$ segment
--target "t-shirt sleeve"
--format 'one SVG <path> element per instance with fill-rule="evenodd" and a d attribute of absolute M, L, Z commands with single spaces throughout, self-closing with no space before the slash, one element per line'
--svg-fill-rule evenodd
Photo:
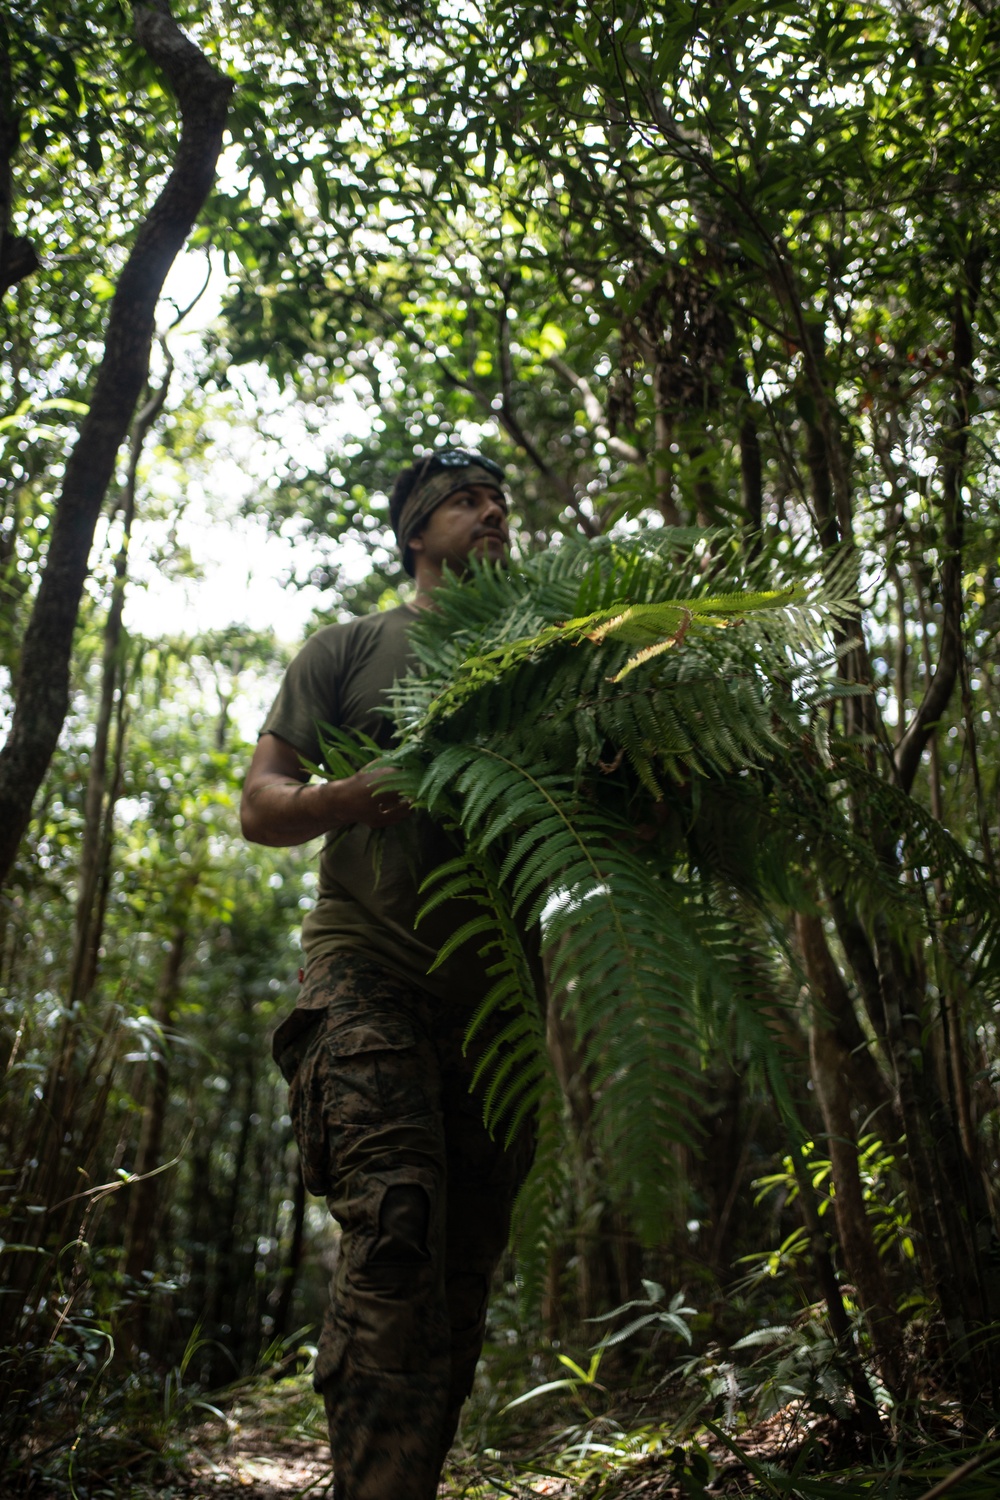
<path fill-rule="evenodd" d="M 265 720 L 261 733 L 272 733 L 291 744 L 304 757 L 316 764 L 321 763 L 322 755 L 317 728 L 321 724 L 339 725 L 340 705 L 340 643 L 336 627 L 329 627 L 312 636 L 290 663 L 277 696 Z"/>

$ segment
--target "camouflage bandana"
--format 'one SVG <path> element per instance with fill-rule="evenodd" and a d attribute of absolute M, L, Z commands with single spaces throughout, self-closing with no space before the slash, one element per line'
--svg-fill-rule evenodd
<path fill-rule="evenodd" d="M 476 485 L 485 485 L 504 493 L 504 487 L 495 474 L 477 465 L 441 469 L 414 487 L 403 506 L 399 518 L 396 535 L 399 548 L 405 564 L 408 545 L 410 540 L 433 511 L 450 496 L 460 490 Z"/>

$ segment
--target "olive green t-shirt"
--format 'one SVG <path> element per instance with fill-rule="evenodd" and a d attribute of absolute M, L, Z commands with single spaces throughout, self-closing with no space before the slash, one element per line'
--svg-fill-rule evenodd
<path fill-rule="evenodd" d="M 465 943 L 438 969 L 428 972 L 446 938 L 481 911 L 474 903 L 456 899 L 437 908 L 416 926 L 416 916 L 426 898 L 418 893 L 423 878 L 457 853 L 445 831 L 423 813 L 416 814 L 379 832 L 360 824 L 328 837 L 321 855 L 318 898 L 303 924 L 302 940 L 307 962 L 341 952 L 372 961 L 435 994 L 473 1006 L 491 986 L 485 971 L 490 959 L 480 958 L 477 948 L 482 938 Z M 392 741 L 392 721 L 383 710 L 388 689 L 405 675 L 415 660 L 407 638 L 415 611 L 405 606 L 319 629 L 291 663 L 261 732 L 278 735 L 314 764 L 323 763 L 317 726 L 325 723 L 346 730 L 361 730 L 385 747 Z"/>

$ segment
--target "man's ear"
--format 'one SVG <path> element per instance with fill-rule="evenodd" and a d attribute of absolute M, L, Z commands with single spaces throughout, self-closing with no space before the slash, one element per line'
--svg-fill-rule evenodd
<path fill-rule="evenodd" d="M 421 553 L 425 550 L 423 546 L 423 534 L 427 522 L 423 522 L 417 531 L 407 540 L 407 548 L 412 552 L 417 554 Z"/>

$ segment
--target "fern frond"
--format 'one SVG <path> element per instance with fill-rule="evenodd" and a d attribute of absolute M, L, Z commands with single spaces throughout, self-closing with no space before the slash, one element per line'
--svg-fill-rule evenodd
<path fill-rule="evenodd" d="M 317 725 L 318 736 L 323 759 L 322 767 L 309 762 L 305 757 L 299 756 L 304 769 L 322 778 L 344 779 L 353 775 L 369 766 L 383 754 L 383 749 L 369 736 L 360 731 L 346 731 L 336 726 L 322 722 Z"/>
<path fill-rule="evenodd" d="M 783 1113 L 791 1110 L 781 977 L 773 972 L 783 936 L 771 913 L 808 905 L 820 877 L 899 932 L 948 929 L 947 961 L 988 974 L 1000 990 L 1000 925 L 996 899 L 978 868 L 938 826 L 831 734 L 831 707 L 858 688 L 837 675 L 855 615 L 857 556 L 848 550 L 822 573 L 767 547 L 749 564 L 731 535 L 669 532 L 562 544 L 510 573 L 486 564 L 445 585 L 412 629 L 412 640 L 423 670 L 396 687 L 393 706 L 400 743 L 384 757 L 414 802 L 454 828 L 465 846 L 425 887 L 426 911 L 460 894 L 480 908 L 446 948 L 477 939 L 493 984 L 469 1031 L 481 1049 L 477 1069 L 492 1127 L 511 1128 L 551 1090 L 543 1033 L 521 935 L 537 925 L 563 1011 L 572 1018 L 597 1111 L 594 1129 L 640 1231 L 655 1238 L 670 1207 L 671 1145 L 692 1140 L 707 1026 L 756 1058 Z M 924 882 L 941 871 L 957 895 L 946 912 L 924 897 Z M 892 860 L 866 832 L 858 807 L 894 833 Z M 649 844 L 637 835 L 642 825 L 664 830 Z"/>

